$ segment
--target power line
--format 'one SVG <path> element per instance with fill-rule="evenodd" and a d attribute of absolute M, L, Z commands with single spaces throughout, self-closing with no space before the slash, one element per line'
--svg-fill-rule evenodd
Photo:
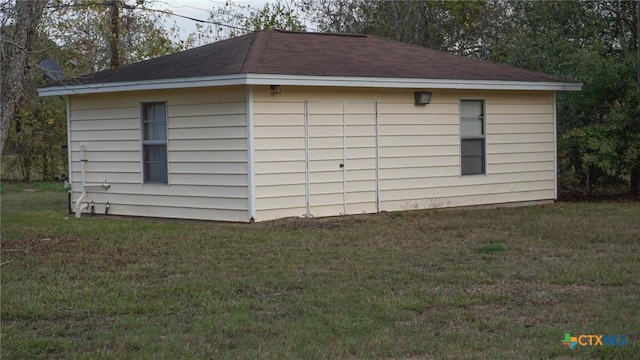
<path fill-rule="evenodd" d="M 174 12 L 166 10 L 146 8 L 147 7 L 142 7 L 143 10 L 154 12 L 161 13 L 168 15 L 187 19 L 193 21 L 201 23 L 213 24 L 214 25 L 232 28 L 237 30 L 250 31 L 249 29 L 237 26 L 209 20 L 205 20 L 199 19 L 189 16 L 174 13 Z"/>
<path fill-rule="evenodd" d="M 206 9 L 189 5 L 179 2 L 170 3 L 169 1 L 165 1 L 155 0 L 154 3 L 161 3 L 166 5 L 169 7 L 178 9 L 187 8 L 212 13 L 220 10 L 222 6 L 228 6 L 233 7 L 242 11 L 247 11 L 251 12 L 255 10 L 259 11 L 260 9 L 256 7 L 252 7 L 249 5 L 241 5 L 232 3 L 213 0 L 208 0 L 211 4 L 215 4 L 219 7 L 217 8 Z M 311 27 L 312 20 L 309 18 L 309 14 L 304 14 L 304 16 L 299 17 L 306 29 L 313 31 L 318 31 L 317 27 Z M 246 13 L 239 12 L 232 15 L 238 18 L 245 20 L 252 20 Z M 246 29 L 232 25 L 216 22 L 215 25 L 224 26 L 241 30 L 251 31 Z M 182 16 L 177 14 L 173 14 L 176 16 L 189 19 L 189 17 Z M 202 20 L 198 22 L 210 22 Z M 176 3 L 180 5 L 175 5 Z"/>
<path fill-rule="evenodd" d="M 250 29 L 235 25 L 227 24 L 222 22 L 210 20 L 205 20 L 167 10 L 150 8 L 142 5 L 139 9 L 146 11 L 164 14 L 167 15 L 182 18 L 199 23 L 208 24 L 249 32 L 252 30 Z M 82 3 L 56 4 L 48 5 L 47 8 L 83 7 L 92 5 L 109 6 L 113 6 L 113 1 L 101 0 L 103 1 L 92 1 Z M 162 3 L 170 7 L 179 8 L 190 8 L 196 10 L 212 12 L 216 10 L 214 9 L 208 10 L 183 4 L 180 4 L 180 7 L 172 5 L 167 1 L 153 1 L 156 3 Z M 305 15 L 302 19 L 305 27 L 312 31 L 316 31 L 318 30 L 306 24 L 309 19 Z M 224 4 L 244 10 L 249 10 L 249 5 L 245 6 L 233 4 Z M 134 10 L 137 8 L 123 3 L 120 5 L 127 10 Z M 251 19 L 244 14 L 236 14 L 234 15 L 242 19 Z M 221 3 L 220 1 L 210 0 L 214 3 Z"/>
<path fill-rule="evenodd" d="M 212 11 L 214 9 L 206 9 L 189 5 L 177 2 L 161 1 L 154 1 L 154 3 L 160 3 L 164 4 L 169 7 L 177 9 L 182 9 L 186 8 L 195 10 L 204 11 L 208 13 Z M 175 5 L 175 4 L 179 4 L 180 5 Z"/>
<path fill-rule="evenodd" d="M 171 16 L 179 17 L 200 23 L 212 24 L 215 25 L 245 31 L 250 31 L 249 29 L 241 27 L 234 25 L 227 24 L 220 22 L 209 20 L 204 20 L 185 15 L 180 14 L 170 11 L 166 10 L 149 8 L 145 6 L 141 6 L 139 9 L 146 11 L 160 13 Z M 65 4 L 56 4 L 48 5 L 47 8 L 52 8 L 56 9 L 70 7 L 86 7 L 92 5 L 109 6 L 113 4 L 113 2 L 107 1 L 96 1 L 94 2 L 77 3 Z M 137 8 L 135 6 L 123 5 L 120 6 L 129 10 L 134 10 Z M 197 10 L 203 10 L 202 8 Z"/>
<path fill-rule="evenodd" d="M 206 12 L 209 14 L 213 13 L 217 11 L 220 11 L 220 7 L 216 8 L 206 9 L 183 4 L 177 6 L 167 1 L 154 1 L 154 3 L 162 3 L 172 8 L 180 9 L 187 8 Z M 245 15 L 247 14 L 240 13 L 236 13 L 232 16 L 242 19 L 247 20 L 251 18 Z M 228 5 L 244 10 L 249 10 L 248 8 L 233 4 L 228 4 Z"/>

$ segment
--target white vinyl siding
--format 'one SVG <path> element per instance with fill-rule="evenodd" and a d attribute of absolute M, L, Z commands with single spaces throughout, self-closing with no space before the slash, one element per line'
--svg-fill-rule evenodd
<path fill-rule="evenodd" d="M 88 188 L 87 201 L 94 201 L 98 213 L 103 212 L 107 201 L 110 205 L 109 214 L 236 221 L 249 221 L 248 211 L 246 117 L 245 91 L 243 87 L 230 87 L 172 91 L 147 91 L 93 95 L 70 96 L 70 129 L 72 185 L 72 200 L 78 199 L 81 192 L 81 174 L 79 144 L 84 143 L 86 160 L 86 183 L 101 183 L 105 181 L 112 185 L 110 189 Z M 168 186 L 143 186 L 143 147 L 141 119 L 141 103 L 153 103 L 161 99 L 166 103 L 166 137 L 168 176 Z"/>
<path fill-rule="evenodd" d="M 256 220 L 263 220 L 291 216 L 303 216 L 306 212 L 305 189 L 306 178 L 305 143 L 305 102 L 281 102 L 282 94 L 271 96 L 268 87 L 256 87 L 254 91 L 254 159 Z"/>
<path fill-rule="evenodd" d="M 495 91 L 433 90 L 432 102 L 425 106 L 414 106 L 413 92 L 420 89 L 359 89 L 282 87 L 282 94 L 272 96 L 267 87 L 254 86 L 255 120 L 256 221 L 288 216 L 303 216 L 306 212 L 305 197 L 309 186 L 311 202 L 324 207 L 310 216 L 337 215 L 341 213 L 342 187 L 331 179 L 342 140 L 338 127 L 329 125 L 338 118 L 331 104 L 358 101 L 376 103 L 378 142 L 377 184 L 375 167 L 369 170 L 375 155 L 375 126 L 363 127 L 354 124 L 352 129 L 360 135 L 354 137 L 356 157 L 361 158 L 357 164 L 366 168 L 354 171 L 353 187 L 360 193 L 352 201 L 367 201 L 369 194 L 378 191 L 380 211 L 449 207 L 554 200 L 554 186 L 553 91 Z M 461 176 L 461 99 L 483 99 L 484 115 L 484 176 Z M 314 111 L 311 121 L 324 122 L 325 126 L 309 130 L 324 139 L 309 138 L 310 160 L 318 160 L 310 169 L 325 170 L 310 175 L 308 185 L 306 179 L 305 104 L 308 100 L 327 103 Z M 361 211 L 374 213 L 376 208 L 366 207 Z"/>
<path fill-rule="evenodd" d="M 102 212 L 108 200 L 111 214 L 238 221 L 250 221 L 250 203 L 255 203 L 255 221 L 292 216 L 320 216 L 382 211 L 525 202 L 553 199 L 555 188 L 553 91 L 498 91 L 411 89 L 382 89 L 282 86 L 282 94 L 272 95 L 268 86 L 253 86 L 253 105 L 247 104 L 247 88 L 229 87 L 70 96 L 70 147 L 73 188 L 72 201 L 81 194 L 80 142 L 85 146 L 87 183 L 109 182 L 111 189 L 88 188 L 87 201 L 95 201 L 96 212 Z M 166 101 L 168 186 L 147 186 L 143 185 L 140 103 L 159 101 Z M 483 99 L 484 110 L 485 176 L 461 176 L 461 99 Z M 425 106 L 414 106 L 413 92 L 420 90 L 433 91 L 432 102 Z M 253 131 L 248 131 L 247 109 L 252 112 Z M 253 163 L 248 164 L 248 149 L 252 143 Z"/>
<path fill-rule="evenodd" d="M 406 101 L 404 115 L 399 103 L 389 106 L 379 103 L 380 143 L 386 145 L 380 148 L 380 188 L 381 210 L 399 210 L 494 204 L 543 200 L 554 200 L 553 92 L 499 91 L 449 91 L 435 92 L 431 103 L 424 107 L 424 116 L 413 114 L 417 107 Z M 485 129 L 485 176 L 461 176 L 461 124 L 460 99 L 484 99 Z M 422 145 L 418 145 L 415 137 L 418 130 L 414 128 L 401 136 L 385 137 L 383 128 L 392 125 L 397 126 L 422 125 L 424 134 L 440 134 L 437 139 L 432 135 L 422 135 Z"/>

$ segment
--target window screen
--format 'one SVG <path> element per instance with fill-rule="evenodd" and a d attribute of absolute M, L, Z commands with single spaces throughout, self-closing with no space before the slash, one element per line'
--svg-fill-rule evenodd
<path fill-rule="evenodd" d="M 485 174 L 485 151 L 486 147 L 485 140 L 485 132 L 484 101 L 480 100 L 461 100 L 461 171 L 462 175 L 466 175 Z"/>
<path fill-rule="evenodd" d="M 165 102 L 156 102 L 152 103 L 142 103 L 142 109 L 143 165 L 144 183 L 168 183 L 167 150 L 166 104 Z"/>

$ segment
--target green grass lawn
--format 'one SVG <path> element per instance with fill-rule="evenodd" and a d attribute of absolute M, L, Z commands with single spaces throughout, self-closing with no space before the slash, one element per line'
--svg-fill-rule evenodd
<path fill-rule="evenodd" d="M 289 219 L 257 224 L 240 224 L 96 216 L 76 219 L 66 214 L 66 193 L 44 185 L 32 189 L 5 185 L 2 190 L 1 359 L 113 358 L 182 359 L 186 358 L 275 359 L 289 358 L 474 359 L 592 358 L 615 359 L 640 358 L 640 203 L 564 203 L 526 208 L 474 211 L 423 211 L 318 219 Z M 573 351 L 560 343 L 566 331 L 572 334 L 627 334 L 628 346 L 577 346 Z"/>

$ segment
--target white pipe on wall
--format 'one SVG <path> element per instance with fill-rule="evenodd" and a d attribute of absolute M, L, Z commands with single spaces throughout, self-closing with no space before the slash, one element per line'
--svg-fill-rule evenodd
<path fill-rule="evenodd" d="M 83 143 L 80 143 L 79 146 L 80 151 L 81 173 L 82 194 L 75 203 L 75 217 L 80 218 L 83 211 L 87 209 L 89 205 L 85 200 L 87 196 L 87 188 L 92 187 L 99 187 L 107 191 L 110 187 L 110 184 L 106 180 L 101 184 L 86 184 L 86 162 L 88 161 L 85 156 L 85 148 Z"/>
<path fill-rule="evenodd" d="M 80 151 L 81 171 L 81 179 L 83 188 L 84 188 L 86 184 L 85 171 L 85 162 L 86 164 L 85 151 L 84 144 L 80 142 L 79 148 L 80 146 Z"/>
<path fill-rule="evenodd" d="M 76 210 L 75 214 L 76 218 L 81 218 L 81 213 L 89 207 L 89 203 L 85 202 L 78 206 L 77 204 L 76 206 Z M 81 200 L 83 196 L 84 197 L 85 194 L 83 194 L 81 198 L 80 198 Z"/>
<path fill-rule="evenodd" d="M 81 173 L 82 195 L 78 199 L 75 204 L 75 214 L 76 218 L 80 218 L 83 210 L 87 208 L 89 204 L 82 204 L 82 203 L 86 196 L 86 188 L 85 165 L 85 161 L 86 163 L 84 148 L 84 144 L 80 142 L 79 146 L 80 150 Z"/>

